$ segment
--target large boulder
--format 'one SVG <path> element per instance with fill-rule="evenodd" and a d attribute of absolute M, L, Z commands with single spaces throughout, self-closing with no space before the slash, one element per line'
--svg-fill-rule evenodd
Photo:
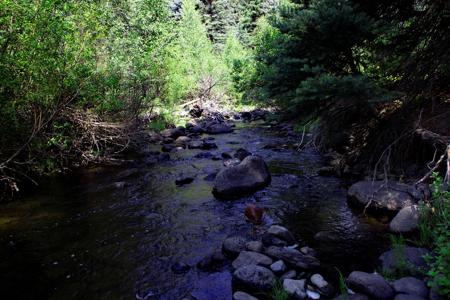
<path fill-rule="evenodd" d="M 209 134 L 216 134 L 229 133 L 233 131 L 232 127 L 229 125 L 225 123 L 212 123 L 214 124 L 210 124 L 205 128 L 205 132 Z"/>
<path fill-rule="evenodd" d="M 257 156 L 248 156 L 238 165 L 226 168 L 217 174 L 213 189 L 214 196 L 220 199 L 236 199 L 242 196 L 249 195 L 258 190 L 263 188 L 269 184 L 271 180 L 271 177 L 266 164 L 263 159 Z"/>
<path fill-rule="evenodd" d="M 273 262 L 273 260 L 269 257 L 263 254 L 257 252 L 247 251 L 242 251 L 239 255 L 233 262 L 232 264 L 233 268 L 237 269 L 241 267 L 249 265 L 253 265 L 270 266 Z"/>
<path fill-rule="evenodd" d="M 276 278 L 272 271 L 264 267 L 255 265 L 248 265 L 237 269 L 233 274 L 233 284 L 235 287 L 239 287 L 246 291 L 261 292 L 268 292 L 272 290 L 276 281 Z"/>
<path fill-rule="evenodd" d="M 398 271 L 406 271 L 412 274 L 419 274 L 423 271 L 427 269 L 427 264 L 424 258 L 424 256 L 430 253 L 428 249 L 422 248 L 418 248 L 414 247 L 404 246 L 397 249 L 390 250 L 382 254 L 379 258 L 379 263 L 383 271 L 390 273 L 394 273 Z"/>
<path fill-rule="evenodd" d="M 408 206 L 401 209 L 393 219 L 389 226 L 390 230 L 397 233 L 408 233 L 416 230 L 418 225 L 420 215 L 419 214 L 418 205 L 411 205 L 413 206 Z"/>
<path fill-rule="evenodd" d="M 425 283 L 421 280 L 414 277 L 405 277 L 394 281 L 393 286 L 394 290 L 398 293 L 402 293 L 404 294 L 420 296 L 420 297 L 427 298 L 429 293 L 429 291 Z"/>
<path fill-rule="evenodd" d="M 374 181 L 361 181 L 352 185 L 348 191 L 348 198 L 349 202 L 358 206 L 365 207 L 368 205 L 369 210 L 385 212 L 393 212 L 398 211 L 404 207 L 416 204 L 421 197 L 421 192 L 416 189 L 412 186 L 396 182 Z"/>
<path fill-rule="evenodd" d="M 364 272 L 358 271 L 353 271 L 347 279 L 347 284 L 349 288 L 356 292 L 359 292 L 368 296 L 375 300 L 389 300 L 393 299 L 395 295 L 395 291 L 383 277 L 378 274 L 372 274 Z"/>
<path fill-rule="evenodd" d="M 290 248 L 286 247 L 282 247 L 270 246 L 265 249 L 264 253 L 271 257 L 282 260 L 292 267 L 297 268 L 304 270 L 309 270 L 317 268 L 321 265 L 318 259 L 310 255 L 306 255 L 295 249 Z"/>

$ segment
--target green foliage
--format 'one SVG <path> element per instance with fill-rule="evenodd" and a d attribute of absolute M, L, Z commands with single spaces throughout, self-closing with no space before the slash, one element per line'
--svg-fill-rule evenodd
<path fill-rule="evenodd" d="M 281 280 L 277 280 L 272 290 L 271 294 L 271 298 L 274 300 L 285 300 L 289 299 L 289 297 L 288 293 L 284 290 Z"/>
<path fill-rule="evenodd" d="M 433 194 L 431 203 L 427 205 L 423 204 L 420 206 L 422 207 L 419 225 L 421 235 L 420 242 L 432 247 L 434 250 L 434 255 L 427 258 L 430 268 L 427 275 L 431 278 L 430 285 L 434 287 L 444 296 L 450 296 L 450 206 L 450 192 L 445 189 L 445 185 L 441 177 L 434 173 L 433 178 L 432 190 Z"/>
<path fill-rule="evenodd" d="M 339 285 L 340 295 L 344 300 L 348 300 L 349 298 L 348 288 L 346 284 L 345 279 L 341 272 L 336 268 L 337 271 L 339 275 Z"/>

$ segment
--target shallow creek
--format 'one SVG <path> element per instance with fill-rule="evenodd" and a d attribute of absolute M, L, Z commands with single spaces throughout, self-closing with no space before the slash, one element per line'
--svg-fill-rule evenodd
<path fill-rule="evenodd" d="M 332 277 L 337 275 L 336 267 L 344 274 L 355 269 L 373 271 L 378 255 L 389 246 L 384 225 L 349 208 L 346 201 L 346 183 L 340 179 L 315 175 L 322 164 L 320 155 L 312 148 L 303 151 L 263 149 L 265 145 L 282 145 L 289 142 L 287 138 L 260 123 L 238 124 L 234 133 L 214 136 L 218 149 L 212 150 L 213 154 L 230 153 L 241 147 L 261 156 L 266 160 L 272 174 L 272 185 L 252 196 L 234 201 L 217 201 L 211 193 L 213 182 L 203 179 L 223 167 L 223 161 L 214 161 L 210 158 L 194 158 L 202 150 L 186 150 L 170 153 L 171 161 L 151 164 L 149 156 L 143 155 L 132 164 L 125 167 L 85 169 L 68 176 L 52 178 L 41 184 L 39 191 L 20 201 L 0 206 L 0 292 L 3 299 L 180 299 L 190 294 L 199 299 L 231 299 L 231 279 L 230 266 L 225 266 L 220 272 L 210 273 L 197 270 L 195 264 L 209 253 L 218 249 L 226 236 L 235 234 L 252 235 L 251 227 L 245 220 L 243 213 L 247 203 L 254 202 L 266 209 L 266 217 L 262 229 L 273 223 L 281 223 L 292 231 L 302 244 L 315 248 L 323 265 L 323 273 Z M 193 266 L 187 273 L 178 275 L 171 272 L 171 266 L 178 261 Z M 181 173 L 194 176 L 194 182 L 180 187 L 175 185 L 175 180 Z M 152 145 L 146 151 L 159 150 L 160 146 Z M 125 186 L 116 186 L 114 182 L 126 182 Z"/>

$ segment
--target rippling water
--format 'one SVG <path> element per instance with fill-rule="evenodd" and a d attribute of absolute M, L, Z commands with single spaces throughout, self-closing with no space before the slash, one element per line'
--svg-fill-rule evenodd
<path fill-rule="evenodd" d="M 155 164 L 145 155 L 130 166 L 119 168 L 103 168 L 84 170 L 70 176 L 48 179 L 32 197 L 0 207 L 0 292 L 3 299 L 180 299 L 190 294 L 199 299 L 231 299 L 231 277 L 229 265 L 214 273 L 201 272 L 194 265 L 209 252 L 220 249 L 223 238 L 232 234 L 250 235 L 252 231 L 242 215 L 247 202 L 256 202 L 268 210 L 264 226 L 279 222 L 291 229 L 302 243 L 317 249 L 324 266 L 323 273 L 336 276 L 335 266 L 345 273 L 352 269 L 373 270 L 375 258 L 387 247 L 385 226 L 375 220 L 358 215 L 347 206 L 345 182 L 337 178 L 316 176 L 316 171 L 321 165 L 321 159 L 314 149 L 297 152 L 290 150 L 274 151 L 262 148 L 268 144 L 282 145 L 287 142 L 286 138 L 259 124 L 247 125 L 239 124 L 234 133 L 214 136 L 218 147 L 213 153 L 231 152 L 241 146 L 261 156 L 267 161 L 273 177 L 271 186 L 253 196 L 234 201 L 218 201 L 211 195 L 212 183 L 203 178 L 222 168 L 222 161 L 193 158 L 201 150 L 185 150 L 171 154 L 171 161 Z M 171 265 L 182 262 L 193 267 L 185 274 L 178 275 L 171 272 Z M 182 174 L 193 175 L 194 183 L 180 187 L 175 186 L 175 179 Z M 126 182 L 126 187 L 116 187 L 114 182 Z M 148 151 L 157 150 L 158 146 L 149 146 Z"/>

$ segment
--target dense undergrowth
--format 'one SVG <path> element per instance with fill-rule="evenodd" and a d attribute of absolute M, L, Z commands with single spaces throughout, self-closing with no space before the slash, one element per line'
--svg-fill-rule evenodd
<path fill-rule="evenodd" d="M 141 136 L 135 131 L 145 125 L 155 129 L 184 122 L 179 113 L 193 104 L 216 103 L 216 107 L 236 108 L 243 103 L 277 107 L 283 115 L 299 119 L 302 125 L 313 125 L 322 149 L 337 151 L 343 155 L 348 165 L 359 165 L 355 172 L 365 173 L 376 168 L 388 173 L 413 163 L 422 166 L 433 157 L 434 148 L 440 153 L 450 141 L 447 122 L 435 122 L 449 118 L 448 83 L 450 76 L 450 9 L 448 1 L 440 1 L 292 0 L 206 0 L 162 1 L 158 0 L 86 1 L 7 1 L 0 3 L 0 65 L 2 76 L 0 80 L 0 176 L 2 187 L 17 190 L 17 180 L 34 173 L 47 173 L 108 158 L 121 151 Z"/>

